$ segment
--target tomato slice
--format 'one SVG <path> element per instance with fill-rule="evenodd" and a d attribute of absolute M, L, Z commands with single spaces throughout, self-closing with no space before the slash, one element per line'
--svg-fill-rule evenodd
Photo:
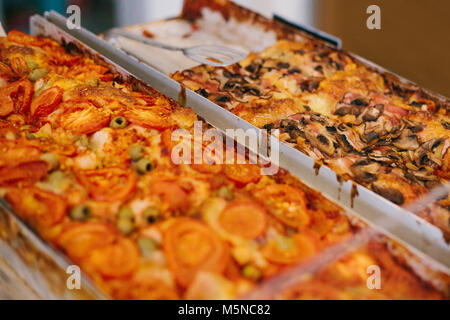
<path fill-rule="evenodd" d="M 150 190 L 149 190 L 151 194 L 160 196 L 163 203 L 167 205 L 169 210 L 182 210 L 189 206 L 189 202 L 188 195 L 180 186 L 173 182 L 165 181 L 158 182 L 160 183 L 150 185 Z"/>
<path fill-rule="evenodd" d="M 72 100 L 63 103 L 61 106 L 63 110 L 58 120 L 60 125 L 65 129 L 77 134 L 89 134 L 97 131 L 108 125 L 111 116 L 103 109 L 95 107 L 95 105 L 88 101 L 82 100 Z"/>
<path fill-rule="evenodd" d="M 124 281 L 120 281 L 119 285 L 114 288 L 115 293 L 114 298 L 125 300 L 177 300 L 180 298 L 175 287 L 164 280 L 158 272 L 160 270 L 154 268 L 150 268 L 137 271 L 131 280 L 127 279 Z"/>
<path fill-rule="evenodd" d="M 13 189 L 6 194 L 6 199 L 12 206 L 17 214 L 24 218 L 36 223 L 41 226 L 50 227 L 62 221 L 66 214 L 67 206 L 65 199 L 53 193 L 34 187 L 29 188 Z"/>
<path fill-rule="evenodd" d="M 140 253 L 135 242 L 127 238 L 119 238 L 116 242 L 109 244 L 102 248 L 94 249 L 86 262 L 87 265 L 95 270 L 105 277 L 112 277 L 110 278 L 123 277 L 131 274 L 138 269 L 140 258 Z"/>
<path fill-rule="evenodd" d="M 47 174 L 48 168 L 48 163 L 41 161 L 37 161 L 35 162 L 21 163 L 13 167 L 4 167 L 0 169 L 0 186 L 16 186 L 19 184 L 23 185 L 27 185 L 32 184 L 39 181 Z"/>
<path fill-rule="evenodd" d="M 7 37 L 8 41 L 9 41 L 25 45 L 36 46 L 41 46 L 49 43 L 51 40 L 35 37 L 22 32 L 17 30 L 12 30 L 8 33 Z"/>
<path fill-rule="evenodd" d="M 2 101 L 0 108 L 0 116 L 6 116 L 13 112 L 23 113 L 22 114 L 26 113 L 29 109 L 33 94 L 33 90 L 31 82 L 23 79 L 12 83 L 0 89 L 0 101 Z"/>
<path fill-rule="evenodd" d="M 55 86 L 41 92 L 36 98 L 32 101 L 30 110 L 33 117 L 44 117 L 53 112 L 57 107 L 61 101 L 63 94 L 63 90 L 57 86 Z"/>
<path fill-rule="evenodd" d="M 2 62 L 0 62 L 0 75 L 8 79 L 9 79 L 15 76 L 11 68 L 6 64 Z"/>
<path fill-rule="evenodd" d="M 106 167 L 106 168 L 81 171 L 78 175 L 78 180 L 88 191 L 91 197 L 97 201 L 108 202 L 122 201 L 126 199 L 135 191 L 137 179 L 136 173 L 130 169 L 118 167 Z"/>
<path fill-rule="evenodd" d="M 226 176 L 235 183 L 237 187 L 242 187 L 250 183 L 255 183 L 259 181 L 261 177 L 261 169 L 258 165 L 254 164 L 226 164 L 224 170 Z"/>
<path fill-rule="evenodd" d="M 13 70 L 17 75 L 22 76 L 23 76 L 30 72 L 30 70 L 24 58 L 20 56 L 15 57 L 11 58 L 10 63 Z"/>
<path fill-rule="evenodd" d="M 318 251 L 319 246 L 317 237 L 312 233 L 306 233 L 296 234 L 289 238 L 280 236 L 273 239 L 264 246 L 262 250 L 263 255 L 271 262 L 282 264 L 289 264 L 296 263 L 311 257 Z"/>
<path fill-rule="evenodd" d="M 193 164 L 191 165 L 193 169 L 199 172 L 209 174 L 218 174 L 222 171 L 223 167 L 223 165 L 219 164 Z"/>
<path fill-rule="evenodd" d="M 18 143 L 5 139 L 0 139 L 0 145 L 4 148 L 0 154 L 0 168 L 4 166 L 13 167 L 21 163 L 40 161 L 39 160 L 42 153 L 38 147 L 30 145 L 26 145 Z"/>
<path fill-rule="evenodd" d="M 310 224 L 311 219 L 307 207 L 307 203 L 305 195 L 301 190 L 285 184 L 274 184 L 267 186 L 263 189 L 256 191 L 254 195 L 261 203 L 265 204 L 270 214 L 271 214 L 277 219 L 288 226 L 295 228 L 301 229 Z"/>
<path fill-rule="evenodd" d="M 123 115 L 126 119 L 132 123 L 143 127 L 156 129 L 159 130 L 163 130 L 168 128 L 173 127 L 173 123 L 169 117 L 172 111 L 170 107 L 164 106 L 159 106 L 155 105 L 150 107 L 131 107 L 126 110 Z"/>
<path fill-rule="evenodd" d="M 235 201 L 230 203 L 219 216 L 218 221 L 221 227 L 227 232 L 244 238 L 251 239 L 257 238 L 265 232 L 267 225 L 267 220 L 265 210 L 261 207 L 253 202 L 239 201 Z"/>
<path fill-rule="evenodd" d="M 347 298 L 347 296 L 344 291 L 340 290 L 332 285 L 325 282 L 321 280 L 310 280 L 312 281 L 301 282 L 297 285 L 286 290 L 282 295 L 282 300 L 343 300 Z"/>
<path fill-rule="evenodd" d="M 91 222 L 85 223 L 73 223 L 64 229 L 56 242 L 59 246 L 63 248 L 70 258 L 77 262 L 88 257 L 92 250 L 105 247 L 115 241 L 119 235 L 116 229 L 105 223 Z"/>
<path fill-rule="evenodd" d="M 198 271 L 205 271 L 219 274 L 225 271 L 229 258 L 228 249 L 224 242 L 213 232 L 208 228 L 202 224 L 192 219 L 186 218 L 178 218 L 164 231 L 164 238 L 163 247 L 168 266 L 173 272 L 180 286 L 186 287 L 194 280 L 195 276 Z"/>

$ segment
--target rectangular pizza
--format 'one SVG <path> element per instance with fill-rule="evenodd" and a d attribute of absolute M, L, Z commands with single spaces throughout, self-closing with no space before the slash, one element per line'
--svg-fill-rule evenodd
<path fill-rule="evenodd" d="M 398 205 L 407 206 L 422 195 L 447 182 L 450 176 L 450 119 L 449 115 L 450 101 L 444 98 L 439 98 L 417 87 L 406 85 L 388 73 L 383 73 L 362 63 L 349 54 L 273 21 L 262 17 L 238 6 L 229 1 L 186 1 L 183 18 L 190 19 L 194 25 L 206 8 L 220 12 L 226 20 L 231 17 L 245 21 L 255 21 L 277 35 L 278 42 L 258 53 L 252 53 L 243 61 L 227 67 L 198 66 L 177 72 L 172 77 L 186 87 L 193 90 L 259 128 L 267 130 L 284 142 L 308 155 L 319 164 L 327 165 L 343 179 L 351 179 Z M 420 216 L 441 229 L 448 239 L 450 232 L 449 196 L 445 196 L 427 209 L 420 212 Z"/>
<path fill-rule="evenodd" d="M 351 219 L 342 208 L 326 199 L 318 192 L 310 189 L 283 169 L 273 176 L 261 175 L 261 167 L 256 164 L 185 163 L 175 164 L 171 156 L 179 144 L 172 134 L 179 128 L 191 133 L 197 120 L 206 128 L 210 126 L 198 119 L 194 112 L 150 88 L 144 92 L 112 70 L 103 62 L 85 54 L 72 43 L 61 45 L 50 39 L 31 36 L 17 31 L 12 31 L 0 41 L 0 194 L 11 206 L 16 214 L 29 225 L 46 241 L 80 267 L 107 296 L 117 299 L 225 299 L 239 297 L 257 288 L 261 283 L 314 256 L 323 250 L 352 236 L 367 226 Z M 385 278 L 386 290 L 348 297 L 348 283 L 342 282 L 335 288 L 344 297 L 409 299 L 418 298 L 443 299 L 448 298 L 447 277 L 443 286 L 434 284 L 403 260 L 391 253 L 389 246 L 379 243 L 376 250 L 369 250 L 366 259 L 343 262 L 342 267 L 348 277 L 357 279 L 368 261 L 382 261 L 381 266 L 389 276 Z M 285 298 L 303 297 L 286 293 Z"/>

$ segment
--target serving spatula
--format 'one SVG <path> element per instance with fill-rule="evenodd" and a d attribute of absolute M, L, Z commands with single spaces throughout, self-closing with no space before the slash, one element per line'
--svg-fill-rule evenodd
<path fill-rule="evenodd" d="M 227 66 L 241 61 L 247 57 L 248 53 L 230 47 L 215 45 L 203 45 L 183 48 L 183 47 L 174 46 L 166 44 L 160 42 L 122 29 L 113 29 L 108 32 L 108 37 L 115 37 L 120 36 L 141 42 L 153 46 L 173 51 L 181 51 L 186 56 L 200 63 L 215 66 Z"/>

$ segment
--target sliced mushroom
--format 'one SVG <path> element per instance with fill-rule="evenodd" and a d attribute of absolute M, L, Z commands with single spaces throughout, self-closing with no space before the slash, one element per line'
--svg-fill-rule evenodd
<path fill-rule="evenodd" d="M 384 105 L 382 104 L 378 104 L 371 107 L 367 108 L 362 117 L 363 120 L 366 121 L 375 121 L 380 117 L 384 110 Z"/>
<path fill-rule="evenodd" d="M 381 167 L 381 165 L 380 164 L 376 162 L 372 162 L 366 159 L 364 159 L 353 164 L 350 168 L 354 176 L 357 180 L 357 181 L 366 182 L 372 182 L 376 180 L 377 176 L 376 176 L 379 171 Z"/>
<path fill-rule="evenodd" d="M 313 146 L 320 150 L 322 152 L 329 156 L 331 156 L 334 154 L 335 150 L 334 144 L 330 137 L 324 134 L 317 134 L 315 133 L 311 130 L 305 129 L 305 136 L 306 138 L 311 144 Z"/>
<path fill-rule="evenodd" d="M 415 150 L 419 147 L 419 143 L 417 135 L 413 134 L 409 129 L 404 129 L 401 133 L 398 139 L 394 141 L 393 142 L 392 144 L 396 147 L 400 149 L 409 150 Z"/>
<path fill-rule="evenodd" d="M 372 185 L 372 190 L 383 197 L 391 201 L 396 204 L 401 205 L 403 205 L 405 201 L 403 194 L 398 190 L 394 188 L 388 188 L 376 182 L 375 181 Z"/>
<path fill-rule="evenodd" d="M 421 131 L 424 129 L 424 125 L 420 123 L 412 121 L 412 120 L 407 119 L 403 119 L 406 125 L 406 129 L 407 128 L 412 131 L 410 132 L 416 133 Z"/>
<path fill-rule="evenodd" d="M 353 107 L 345 104 L 339 104 L 336 108 L 334 112 L 335 115 L 342 116 L 349 114 L 353 114 Z"/>

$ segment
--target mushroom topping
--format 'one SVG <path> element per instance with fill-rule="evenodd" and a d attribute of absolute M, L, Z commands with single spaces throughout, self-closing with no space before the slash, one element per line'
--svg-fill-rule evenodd
<path fill-rule="evenodd" d="M 414 150 L 418 148 L 419 148 L 419 143 L 417 135 L 413 134 L 409 129 L 404 129 L 401 133 L 398 139 L 392 142 L 394 146 L 400 149 L 409 150 Z"/>
<path fill-rule="evenodd" d="M 308 79 L 310 80 L 303 81 L 300 85 L 302 91 L 312 92 L 317 89 L 318 89 L 321 79 Z"/>
<path fill-rule="evenodd" d="M 366 121 L 375 121 L 380 117 L 384 110 L 384 105 L 382 104 L 378 104 L 371 107 L 367 108 L 362 117 L 363 120 Z"/>
<path fill-rule="evenodd" d="M 412 131 L 410 132 L 416 133 L 422 131 L 424 129 L 423 124 L 406 119 L 403 119 L 404 123 L 405 122 L 406 125 L 407 126 L 405 127 Z"/>
<path fill-rule="evenodd" d="M 335 148 L 333 143 L 330 137 L 325 134 L 317 134 L 311 130 L 309 130 L 305 128 L 305 136 L 307 140 L 311 143 L 311 145 L 317 148 L 322 152 L 329 156 L 331 156 L 335 153 Z"/>
<path fill-rule="evenodd" d="M 401 205 L 403 205 L 405 201 L 403 194 L 398 190 L 394 188 L 389 188 L 377 183 L 378 182 L 374 182 L 372 185 L 372 190 L 383 197 L 391 201 L 396 204 Z"/>
<path fill-rule="evenodd" d="M 366 159 L 364 159 L 353 164 L 350 168 L 356 180 L 360 181 L 361 182 L 372 182 L 376 180 L 376 175 L 379 171 L 381 167 L 381 165 L 380 164 L 376 162 L 372 162 Z"/>
<path fill-rule="evenodd" d="M 386 164 L 386 165 L 394 163 L 395 161 L 399 161 L 402 159 L 401 158 L 398 154 L 393 151 L 388 147 L 381 147 L 380 149 L 376 149 L 371 151 L 369 155 L 368 153 L 368 158 L 374 161 L 380 162 Z"/>
<path fill-rule="evenodd" d="M 339 104 L 336 108 L 334 112 L 335 115 L 342 116 L 349 114 L 353 114 L 355 108 L 351 106 L 343 104 Z"/>
<path fill-rule="evenodd" d="M 450 130 L 450 122 L 444 121 L 441 122 L 441 123 L 444 128 L 448 130 Z"/>

